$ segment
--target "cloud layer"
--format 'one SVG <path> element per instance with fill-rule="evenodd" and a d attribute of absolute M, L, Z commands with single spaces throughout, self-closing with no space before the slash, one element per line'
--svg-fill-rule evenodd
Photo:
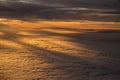
<path fill-rule="evenodd" d="M 120 5 L 119 7 L 120 0 L 104 0 L 106 1 L 98 0 L 0 0 L 0 17 L 5 18 L 17 19 L 22 20 L 26 20 L 30 21 L 35 20 L 42 20 L 40 19 L 49 20 L 88 20 L 105 21 L 120 21 Z"/>

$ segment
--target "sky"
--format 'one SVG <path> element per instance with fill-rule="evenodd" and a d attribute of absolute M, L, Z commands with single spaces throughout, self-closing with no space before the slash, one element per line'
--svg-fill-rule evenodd
<path fill-rule="evenodd" d="M 120 0 L 0 0 L 0 18 L 4 18 L 15 19 L 24 21 L 28 21 L 45 20 L 63 21 L 85 20 L 96 21 L 106 21 L 119 22 L 120 20 L 120 8 L 119 3 L 120 5 Z"/>
<path fill-rule="evenodd" d="M 117 23 L 117 28 L 119 24 L 120 26 L 120 0 L 0 0 L 0 26 L 2 26 L 7 24 L 14 26 L 12 25 L 26 26 L 40 26 L 41 23 L 41 26 L 48 26 L 46 25 L 53 26 L 63 26 L 62 24 L 71 26 L 70 25 L 75 26 L 73 25 L 79 26 L 81 23 L 86 24 L 100 24 L 100 23 L 104 25 L 109 24 L 110 27 L 111 23 L 113 26 L 111 27 L 114 27 L 113 23 L 114 25 L 115 23 L 115 28 Z M 99 21 L 98 22 L 98 23 L 95 22 Z M 95 23 L 92 22 L 94 21 Z M 107 23 L 104 23 L 105 22 Z M 21 24 L 22 22 L 22 25 Z"/>

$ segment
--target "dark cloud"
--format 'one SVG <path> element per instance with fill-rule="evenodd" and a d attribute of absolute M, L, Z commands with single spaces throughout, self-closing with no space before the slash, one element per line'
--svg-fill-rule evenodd
<path fill-rule="evenodd" d="M 120 21 L 120 5 L 119 7 L 120 0 L 107 0 L 103 1 L 99 0 L 0 0 L 0 17 L 7 18 L 16 19 L 32 21 L 33 20 L 45 19 L 46 20 L 91 20 L 108 21 Z"/>

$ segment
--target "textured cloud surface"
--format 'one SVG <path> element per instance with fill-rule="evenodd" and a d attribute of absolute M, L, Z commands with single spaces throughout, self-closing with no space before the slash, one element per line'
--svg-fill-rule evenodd
<path fill-rule="evenodd" d="M 120 0 L 87 0 L 0 0 L 0 17 L 3 18 L 7 18 L 23 20 L 29 20 L 27 21 L 38 20 L 44 19 L 47 20 L 88 20 L 105 21 L 120 21 L 120 10 L 119 6 Z"/>

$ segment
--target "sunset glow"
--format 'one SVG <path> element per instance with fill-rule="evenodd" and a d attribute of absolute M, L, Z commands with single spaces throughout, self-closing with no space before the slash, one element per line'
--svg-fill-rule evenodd
<path fill-rule="evenodd" d="M 30 22 L 26 21 L 16 20 L 5 19 L 1 18 L 0 20 L 0 24 L 3 24 L 11 27 L 22 28 L 30 28 L 28 29 L 33 28 L 31 29 L 35 28 L 39 28 L 50 27 L 65 27 L 72 28 L 73 27 L 83 29 L 120 29 L 119 24 L 120 26 L 120 23 L 118 22 L 108 22 L 94 21 L 69 21 L 71 22 L 63 21 L 43 21 L 45 20 L 41 21 Z"/>
<path fill-rule="evenodd" d="M 0 0 L 0 80 L 120 80 L 120 0 Z"/>

